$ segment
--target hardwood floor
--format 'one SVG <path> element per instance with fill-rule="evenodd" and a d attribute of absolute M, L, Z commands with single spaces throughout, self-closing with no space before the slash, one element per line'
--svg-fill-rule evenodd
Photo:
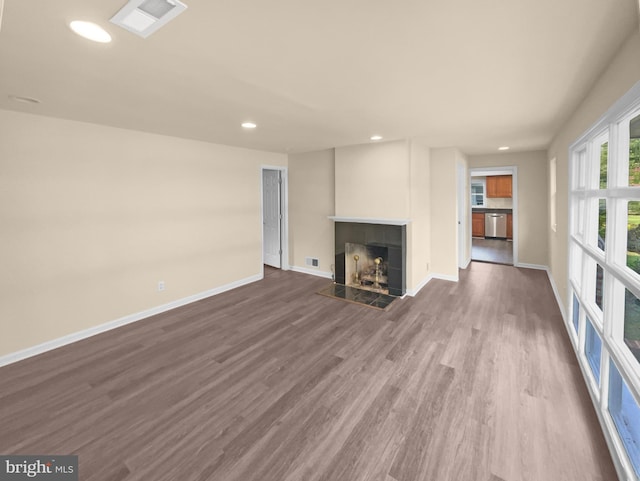
<path fill-rule="evenodd" d="M 472 260 L 486 262 L 502 264 L 513 265 L 513 242 L 500 239 L 490 239 L 472 238 L 472 247 L 471 256 Z"/>
<path fill-rule="evenodd" d="M 279 481 L 525 481 L 612 481 L 616 475 L 545 272 L 473 262 L 457 283 L 433 280 L 415 297 L 396 301 L 387 311 L 379 311 L 314 294 L 328 281 L 292 272 L 268 270 L 264 280 L 0 369 L 0 454 L 79 454 L 80 479 L 84 481 L 154 480 Z"/>

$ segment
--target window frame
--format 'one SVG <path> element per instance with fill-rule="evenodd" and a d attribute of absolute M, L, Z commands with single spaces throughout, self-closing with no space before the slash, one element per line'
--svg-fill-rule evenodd
<path fill-rule="evenodd" d="M 629 479 L 639 480 L 640 473 L 636 474 L 608 408 L 610 376 L 609 365 L 613 363 L 637 404 L 640 405 L 640 361 L 636 359 L 624 341 L 625 288 L 640 299 L 640 275 L 626 266 L 628 201 L 640 201 L 640 185 L 629 187 L 629 123 L 640 115 L 640 81 L 630 91 L 611 107 L 605 115 L 573 143 L 569 148 L 568 203 L 568 275 L 569 285 L 566 327 L 617 467 Z M 588 354 L 587 323 L 599 339 L 601 352 L 600 359 L 599 384 L 595 378 Z M 605 236 L 604 248 L 598 245 L 600 200 L 606 201 Z M 607 142 L 607 184 L 601 186 L 601 146 Z M 596 266 L 602 267 L 602 310 L 596 305 Z M 574 310 L 579 309 L 577 330 L 574 326 Z"/>

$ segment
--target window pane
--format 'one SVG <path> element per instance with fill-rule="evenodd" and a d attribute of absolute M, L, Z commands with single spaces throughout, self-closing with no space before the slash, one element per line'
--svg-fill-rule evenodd
<path fill-rule="evenodd" d="M 598 232 L 598 246 L 601 250 L 605 250 L 606 228 L 606 199 L 600 199 L 599 202 Z"/>
<path fill-rule="evenodd" d="M 627 266 L 637 273 L 640 273 L 640 201 L 632 201 L 628 203 L 628 212 L 627 225 L 628 229 L 627 236 Z"/>
<path fill-rule="evenodd" d="M 608 142 L 606 142 L 600 145 L 600 189 L 607 189 L 607 181 L 608 159 Z"/>
<path fill-rule="evenodd" d="M 640 300 L 635 297 L 629 290 L 625 289 L 625 303 L 624 326 L 624 339 L 625 343 L 629 348 L 637 360 L 640 361 Z"/>
<path fill-rule="evenodd" d="M 585 352 L 594 377 L 599 385 L 600 381 L 600 363 L 602 342 L 599 336 L 595 330 L 590 319 L 587 318 L 586 329 Z"/>
<path fill-rule="evenodd" d="M 576 333 L 578 332 L 580 308 L 580 306 L 577 298 L 574 293 L 573 298 L 573 323 Z"/>
<path fill-rule="evenodd" d="M 577 154 L 576 159 L 576 187 L 579 189 L 584 189 L 586 182 L 586 151 L 582 150 Z"/>
<path fill-rule="evenodd" d="M 629 186 L 640 186 L 640 115 L 631 120 L 630 125 L 629 159 Z"/>
<path fill-rule="evenodd" d="M 583 262 L 582 249 L 574 243 L 572 241 L 570 253 L 571 269 L 571 278 L 577 287 L 581 288 L 582 284 L 582 276 Z"/>
<path fill-rule="evenodd" d="M 609 410 L 621 440 L 625 448 L 632 465 L 637 475 L 640 475 L 640 408 L 620 374 L 615 363 L 611 362 L 610 367 L 609 394 Z"/>
<path fill-rule="evenodd" d="M 597 264 L 596 281 L 596 286 L 595 301 L 598 307 L 602 310 L 603 306 L 602 299 L 603 301 L 603 270 L 601 266 Z"/>

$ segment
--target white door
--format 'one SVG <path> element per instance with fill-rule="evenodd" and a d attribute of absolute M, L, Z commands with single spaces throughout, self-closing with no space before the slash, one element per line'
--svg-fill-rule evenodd
<path fill-rule="evenodd" d="M 263 255 L 265 264 L 277 268 L 281 268 L 281 222 L 282 218 L 281 213 L 281 172 L 278 170 L 263 170 Z"/>

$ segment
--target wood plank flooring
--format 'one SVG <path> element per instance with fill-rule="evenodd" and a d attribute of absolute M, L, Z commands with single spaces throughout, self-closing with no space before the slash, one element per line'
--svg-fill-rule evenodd
<path fill-rule="evenodd" d="M 500 239 L 496 239 L 472 238 L 472 245 L 471 256 L 472 260 L 477 261 L 488 262 L 502 264 L 513 265 L 513 242 Z"/>
<path fill-rule="evenodd" d="M 433 280 L 416 297 L 399 300 L 384 312 L 314 294 L 328 281 L 297 273 L 268 270 L 264 280 L 0 369 L 0 454 L 79 454 L 80 479 L 84 481 L 192 480 L 197 481 L 435 481 L 613 481 L 616 475 L 545 272 L 473 262 L 457 283 Z"/>

